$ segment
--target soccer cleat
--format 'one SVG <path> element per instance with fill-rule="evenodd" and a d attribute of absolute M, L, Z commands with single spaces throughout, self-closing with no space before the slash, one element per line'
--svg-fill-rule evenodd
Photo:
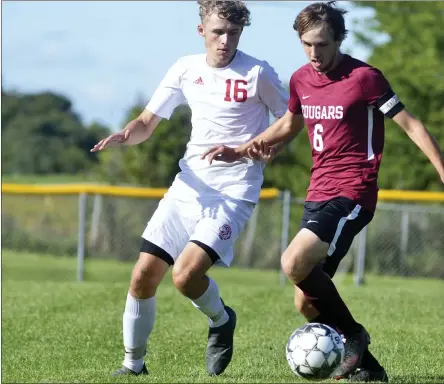
<path fill-rule="evenodd" d="M 123 366 L 117 370 L 112 374 L 112 376 L 131 375 L 135 376 L 142 375 L 148 375 L 148 371 L 144 362 L 141 372 L 136 372 L 124 366 Z"/>
<path fill-rule="evenodd" d="M 386 372 L 383 367 L 382 370 L 376 371 L 371 371 L 366 369 L 360 368 L 358 368 L 355 373 L 350 375 L 348 378 L 349 381 L 354 382 L 389 382 L 388 377 Z"/>
<path fill-rule="evenodd" d="M 229 316 L 229 320 L 221 326 L 212 328 L 209 328 L 207 349 L 206 350 L 206 368 L 209 375 L 214 376 L 220 375 L 224 371 L 231 361 L 233 353 L 233 341 L 236 324 L 236 314 L 233 309 L 225 305 L 224 307 Z"/>
<path fill-rule="evenodd" d="M 337 380 L 346 378 L 359 367 L 362 361 L 362 357 L 366 349 L 370 343 L 370 337 L 364 327 L 360 326 L 359 330 L 353 334 L 346 336 L 345 351 L 345 355 L 344 360 L 340 366 L 333 372 L 332 377 Z"/>

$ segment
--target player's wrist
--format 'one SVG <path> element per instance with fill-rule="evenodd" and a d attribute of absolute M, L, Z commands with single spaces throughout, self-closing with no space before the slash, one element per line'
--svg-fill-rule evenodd
<path fill-rule="evenodd" d="M 125 145 L 132 145 L 132 144 L 129 140 L 131 134 L 131 130 L 126 128 L 125 128 L 121 131 L 122 139 L 120 143 L 120 144 Z"/>
<path fill-rule="evenodd" d="M 235 148 L 234 149 L 235 154 L 240 158 L 248 156 L 247 155 L 247 148 L 249 148 L 245 145 L 242 145 Z"/>

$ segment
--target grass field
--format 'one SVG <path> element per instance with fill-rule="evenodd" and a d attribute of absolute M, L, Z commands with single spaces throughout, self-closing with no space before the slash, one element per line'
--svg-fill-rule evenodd
<path fill-rule="evenodd" d="M 108 261 L 87 261 L 87 283 L 75 282 L 76 260 L 2 251 L 2 382 L 118 382 L 109 376 L 112 371 L 120 366 L 123 356 L 122 349 L 121 322 L 129 275 L 132 265 Z M 287 338 L 294 329 L 303 324 L 303 320 L 292 307 L 292 290 L 289 284 L 283 288 L 279 285 L 278 273 L 269 271 L 216 269 L 211 274 L 219 283 L 224 300 L 234 307 L 238 314 L 234 360 L 224 374 L 217 378 L 208 378 L 205 373 L 204 362 L 207 328 L 206 319 L 184 298 L 174 289 L 168 277 L 158 292 L 158 308 L 156 324 L 151 338 L 148 359 L 150 376 L 119 379 L 124 382 L 233 382 L 268 383 L 299 382 L 287 365 L 284 354 L 284 348 Z M 443 282 L 431 280 L 408 280 L 396 278 L 369 277 L 367 286 L 357 288 L 347 279 L 338 287 L 358 320 L 365 324 L 373 337 L 372 350 L 379 358 L 388 371 L 392 383 L 435 383 L 444 381 L 444 330 L 441 322 L 444 317 Z"/>

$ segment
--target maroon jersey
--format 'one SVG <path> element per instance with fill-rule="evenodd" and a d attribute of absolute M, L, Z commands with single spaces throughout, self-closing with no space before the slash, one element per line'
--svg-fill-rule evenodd
<path fill-rule="evenodd" d="M 367 64 L 345 54 L 343 60 L 334 70 L 326 74 L 321 74 L 315 71 L 310 64 L 303 66 L 292 75 L 290 82 L 290 97 L 288 109 L 294 114 L 302 114 L 307 127 L 312 150 L 313 164 L 310 183 L 306 201 L 325 201 L 337 197 L 348 197 L 364 208 L 373 212 L 376 207 L 378 187 L 377 178 L 384 145 L 384 116 L 393 117 L 404 108 L 381 72 Z"/>

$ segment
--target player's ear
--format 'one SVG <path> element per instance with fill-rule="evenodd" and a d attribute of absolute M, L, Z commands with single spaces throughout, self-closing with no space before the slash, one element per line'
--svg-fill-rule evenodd
<path fill-rule="evenodd" d="M 199 35 L 201 35 L 203 38 L 205 35 L 204 28 L 203 24 L 199 24 L 197 27 L 197 28 Z"/>

